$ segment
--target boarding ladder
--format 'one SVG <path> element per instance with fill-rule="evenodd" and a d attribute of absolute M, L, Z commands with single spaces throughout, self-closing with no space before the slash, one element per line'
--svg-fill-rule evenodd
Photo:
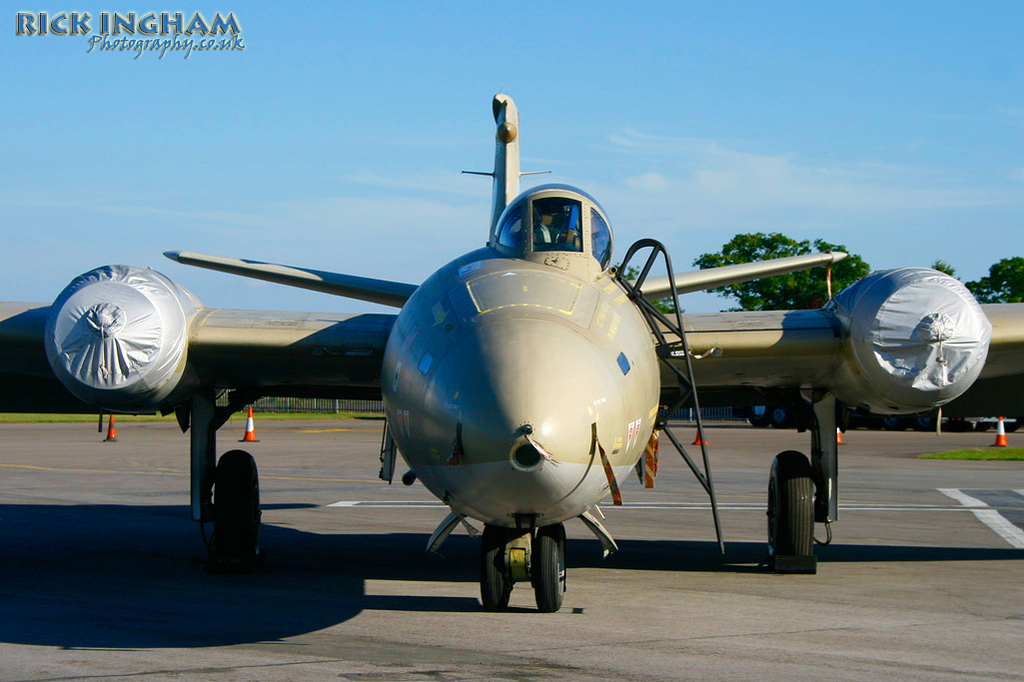
<path fill-rule="evenodd" d="M 623 287 L 644 318 L 654 335 L 658 358 L 676 375 L 678 382 L 678 395 L 670 405 L 661 405 L 654 428 L 665 434 L 688 465 L 697 480 L 709 495 L 714 520 L 716 535 L 720 551 L 725 552 L 717 503 L 706 444 L 706 438 L 692 366 L 692 358 L 681 317 L 681 310 L 670 257 L 664 245 L 655 239 L 640 239 L 630 247 L 614 277 Z M 670 298 L 674 306 L 674 319 L 670 319 L 641 294 L 642 287 L 660 254 L 663 258 L 670 285 Z M 703 463 L 703 472 L 695 463 L 686 449 L 668 425 L 669 416 L 682 407 L 692 407 L 695 415 Z M 626 278 L 631 259 L 640 251 L 647 248 L 651 251 L 638 275 L 633 281 Z M 673 359 L 684 358 L 685 371 Z M 669 341 L 666 337 L 666 332 L 677 337 L 678 341 Z"/>

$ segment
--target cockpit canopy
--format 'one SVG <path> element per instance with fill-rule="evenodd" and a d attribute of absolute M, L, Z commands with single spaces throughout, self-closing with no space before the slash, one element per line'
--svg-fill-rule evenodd
<path fill-rule="evenodd" d="M 599 274 L 609 268 L 612 252 L 612 235 L 605 213 L 592 197 L 578 189 L 566 185 L 548 184 L 524 191 L 503 211 L 489 245 L 507 254 L 540 262 L 565 270 L 586 270 Z"/>

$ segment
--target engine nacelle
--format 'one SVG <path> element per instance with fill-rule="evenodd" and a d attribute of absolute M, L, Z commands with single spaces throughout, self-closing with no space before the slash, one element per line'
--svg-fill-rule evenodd
<path fill-rule="evenodd" d="M 78 398 L 105 410 L 124 412 L 154 412 L 176 392 L 187 390 L 186 371 L 189 321 L 199 307 L 198 302 L 189 292 L 155 270 L 109 264 L 76 277 L 62 292 L 51 306 L 46 325 L 45 350 L 54 373 L 67 389 Z"/>
<path fill-rule="evenodd" d="M 991 324 L 970 291 L 958 280 L 941 272 L 924 268 L 902 268 L 875 272 L 840 292 L 834 299 L 834 311 L 845 333 L 844 358 L 830 388 L 838 399 L 849 406 L 883 414 L 922 412 L 944 404 L 958 397 L 972 385 L 985 364 L 992 332 Z"/>

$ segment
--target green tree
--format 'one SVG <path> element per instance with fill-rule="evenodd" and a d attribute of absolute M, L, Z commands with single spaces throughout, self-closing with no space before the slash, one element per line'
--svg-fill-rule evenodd
<path fill-rule="evenodd" d="M 738 310 L 774 310 L 819 308 L 826 303 L 828 298 L 825 266 L 718 288 L 712 290 L 722 296 L 735 298 L 739 304 Z M 838 251 L 848 252 L 844 245 L 832 244 L 820 239 L 797 241 L 778 233 L 748 233 L 737 235 L 723 246 L 720 252 L 703 254 L 694 260 L 694 265 L 703 269 L 817 252 Z M 835 293 L 868 274 L 871 270 L 859 255 L 851 254 L 847 258 L 832 266 L 832 288 Z"/>
<path fill-rule="evenodd" d="M 983 277 L 979 280 L 966 283 L 967 288 L 972 291 L 979 302 L 990 303 L 1024 302 L 1024 257 L 1012 257 L 1001 260 L 990 267 L 988 277 Z"/>
<path fill-rule="evenodd" d="M 953 277 L 957 277 L 956 270 L 951 264 L 946 261 L 938 259 L 931 264 L 931 268 L 949 275 Z"/>
<path fill-rule="evenodd" d="M 653 306 L 662 313 L 666 315 L 670 315 L 675 313 L 674 299 L 670 296 L 668 297 L 652 301 Z M 640 275 L 640 268 L 632 265 L 629 265 L 626 271 L 625 278 L 628 280 L 634 280 Z M 686 309 L 681 309 L 679 313 L 684 313 Z M 620 263 L 616 268 L 622 267 Z"/>

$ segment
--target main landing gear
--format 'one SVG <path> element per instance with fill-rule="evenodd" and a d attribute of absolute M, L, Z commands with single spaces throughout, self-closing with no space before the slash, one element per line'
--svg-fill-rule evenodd
<path fill-rule="evenodd" d="M 212 541 L 206 543 L 209 550 L 207 570 L 216 573 L 244 573 L 257 569 L 263 558 L 260 543 L 260 528 L 261 518 L 258 473 L 253 456 L 242 450 L 231 450 L 216 460 L 216 432 L 229 416 L 254 398 L 246 395 L 231 396 L 227 405 L 217 407 L 213 391 L 203 391 L 193 397 L 190 405 L 177 411 L 178 420 L 183 430 L 190 429 L 191 507 L 192 519 L 203 524 L 212 522 L 214 530 Z"/>
<path fill-rule="evenodd" d="M 836 399 L 830 395 L 823 395 L 799 415 L 811 432 L 811 460 L 798 451 L 784 451 L 774 458 L 768 482 L 767 516 L 768 562 L 777 573 L 816 573 L 817 559 L 814 553 L 814 526 L 816 522 L 831 524 L 837 517 L 837 482 Z"/>
<path fill-rule="evenodd" d="M 767 526 L 769 561 L 778 572 L 805 572 L 798 570 L 803 566 L 814 569 L 813 540 L 814 514 L 814 490 L 811 467 L 807 459 L 802 453 L 794 451 L 784 451 L 773 460 L 768 486 Z"/>
<path fill-rule="evenodd" d="M 512 529 L 491 525 L 485 525 L 481 547 L 481 598 L 484 608 L 489 611 L 501 611 L 507 608 L 512 588 L 516 581 L 530 580 L 534 589 L 537 607 L 542 612 L 556 612 L 561 607 L 566 583 L 566 546 L 564 526 L 560 523 L 531 530 Z"/>

